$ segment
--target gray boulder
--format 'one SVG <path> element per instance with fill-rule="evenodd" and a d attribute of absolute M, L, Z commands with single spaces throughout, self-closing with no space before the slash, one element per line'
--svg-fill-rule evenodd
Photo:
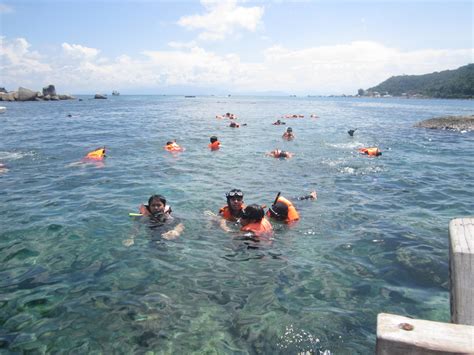
<path fill-rule="evenodd" d="M 51 98 L 51 96 L 49 95 L 45 95 L 43 98 L 43 100 L 49 101 Z"/>
<path fill-rule="evenodd" d="M 18 92 L 18 101 L 32 101 L 36 99 L 37 93 L 29 89 L 21 87 L 19 87 Z"/>
<path fill-rule="evenodd" d="M 52 95 L 50 99 L 52 101 L 56 101 L 60 100 L 58 95 Z"/>
<path fill-rule="evenodd" d="M 3 101 L 15 101 L 15 92 L 11 92 L 7 93 L 0 93 L 0 100 Z"/>
<path fill-rule="evenodd" d="M 107 99 L 107 96 L 102 94 L 95 94 L 94 99 Z"/>
<path fill-rule="evenodd" d="M 56 92 L 55 87 L 54 85 L 50 85 L 46 87 L 45 87 L 42 89 L 43 93 L 44 96 L 48 95 L 53 96 L 57 95 Z"/>
<path fill-rule="evenodd" d="M 62 100 L 72 100 L 76 99 L 71 95 L 67 94 L 61 94 L 63 95 L 58 95 L 59 99 Z"/>
<path fill-rule="evenodd" d="M 469 116 L 450 116 L 435 118 L 430 119 L 422 121 L 414 125 L 414 127 L 426 128 L 431 129 L 449 130 L 460 131 L 474 131 L 474 115 Z"/>

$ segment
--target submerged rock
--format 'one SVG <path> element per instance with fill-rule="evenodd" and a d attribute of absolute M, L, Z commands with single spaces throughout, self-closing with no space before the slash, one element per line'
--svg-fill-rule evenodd
<path fill-rule="evenodd" d="M 469 116 L 450 116 L 435 118 L 430 119 L 422 121 L 414 125 L 414 127 L 418 127 L 432 129 L 450 130 L 461 131 L 474 131 L 474 115 Z"/>

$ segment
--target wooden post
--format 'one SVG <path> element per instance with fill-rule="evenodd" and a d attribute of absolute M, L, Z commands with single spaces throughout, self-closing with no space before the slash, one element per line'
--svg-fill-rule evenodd
<path fill-rule="evenodd" d="M 474 327 L 472 326 L 444 323 L 415 319 L 384 313 L 379 313 L 377 320 L 377 332 L 376 355 L 404 355 L 408 354 L 412 355 L 469 354 L 474 354 Z"/>
<path fill-rule="evenodd" d="M 458 324 L 474 325 L 474 218 L 459 218 L 451 220 L 449 224 L 450 250 L 450 292 L 451 314 L 451 322 Z"/>

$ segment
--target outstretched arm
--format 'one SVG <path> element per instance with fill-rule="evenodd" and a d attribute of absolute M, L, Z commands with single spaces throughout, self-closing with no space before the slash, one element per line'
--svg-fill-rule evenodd
<path fill-rule="evenodd" d="M 315 190 L 313 191 L 308 195 L 302 196 L 297 198 L 297 200 L 308 200 L 306 199 L 316 200 L 317 198 L 317 193 Z"/>
<path fill-rule="evenodd" d="M 162 236 L 164 239 L 171 240 L 175 239 L 180 236 L 180 235 L 184 230 L 185 228 L 183 223 L 179 223 L 178 225 L 171 230 L 167 232 L 162 234 Z"/>

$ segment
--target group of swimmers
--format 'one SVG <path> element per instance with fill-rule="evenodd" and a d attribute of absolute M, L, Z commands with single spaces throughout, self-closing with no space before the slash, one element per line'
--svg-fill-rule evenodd
<path fill-rule="evenodd" d="M 246 206 L 244 203 L 244 193 L 239 189 L 233 189 L 226 193 L 226 205 L 221 208 L 218 213 L 220 227 L 227 232 L 239 232 L 239 237 L 243 237 L 258 243 L 267 243 L 272 240 L 273 232 L 272 222 L 287 224 L 292 224 L 300 219 L 299 214 L 292 202 L 278 193 L 270 208 L 265 212 L 266 205 L 252 204 Z M 138 217 L 147 224 L 149 228 L 153 230 L 159 227 L 165 226 L 165 232 L 161 233 L 161 238 L 168 240 L 176 239 L 184 230 L 184 224 L 175 219 L 171 214 L 173 209 L 168 205 L 165 197 L 161 195 L 153 195 L 149 198 L 147 206 L 142 204 L 139 208 L 139 213 L 129 213 L 133 217 Z M 317 200 L 317 191 L 313 191 L 308 195 L 296 198 L 299 200 Z M 134 244 L 135 235 L 130 238 L 123 241 L 124 246 L 130 246 Z"/>

